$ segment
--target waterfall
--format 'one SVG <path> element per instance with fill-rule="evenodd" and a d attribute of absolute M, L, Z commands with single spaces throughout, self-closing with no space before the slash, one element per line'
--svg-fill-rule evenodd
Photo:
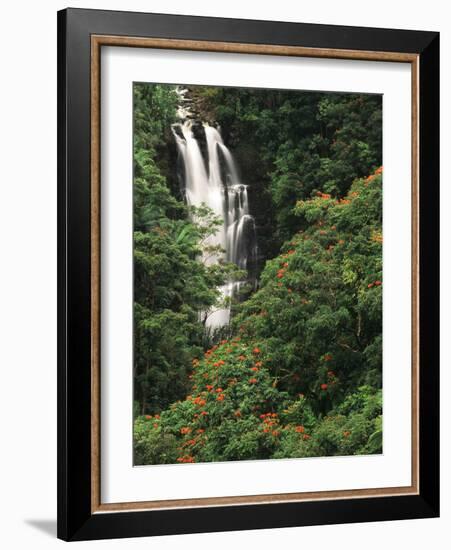
<path fill-rule="evenodd" d="M 200 258 L 208 265 L 221 261 L 234 262 L 240 269 L 247 270 L 250 262 L 255 261 L 257 252 L 255 222 L 249 211 L 248 186 L 240 181 L 236 164 L 232 154 L 225 145 L 218 129 L 205 123 L 201 125 L 206 144 L 205 160 L 200 145 L 193 133 L 194 122 L 188 117 L 184 121 L 173 126 L 173 132 L 184 169 L 184 179 L 183 184 L 188 205 L 199 206 L 205 204 L 223 221 L 216 234 L 208 238 L 208 246 L 219 246 L 222 252 Z M 214 328 L 228 324 L 230 319 L 230 307 L 207 312 L 206 326 Z M 219 289 L 223 298 L 231 298 L 237 295 L 245 281 L 230 281 Z M 186 116 L 186 109 L 182 112 Z"/>

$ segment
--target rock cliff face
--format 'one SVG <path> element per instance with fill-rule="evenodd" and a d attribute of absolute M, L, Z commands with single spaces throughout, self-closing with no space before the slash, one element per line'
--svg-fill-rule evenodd
<path fill-rule="evenodd" d="M 186 118 L 194 120 L 201 120 L 211 125 L 215 125 L 216 124 L 214 113 L 205 97 L 199 92 L 199 87 L 191 86 L 178 86 L 178 92 L 180 100 L 180 104 L 179 113 L 182 118 Z"/>

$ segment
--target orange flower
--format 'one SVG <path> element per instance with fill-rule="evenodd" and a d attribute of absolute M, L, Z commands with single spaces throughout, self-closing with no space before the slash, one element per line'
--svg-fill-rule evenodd
<path fill-rule="evenodd" d="M 263 361 L 257 361 L 255 364 L 256 367 L 261 367 L 263 363 L 261 362 Z"/>
<path fill-rule="evenodd" d="M 194 463 L 195 461 L 194 457 L 190 456 L 191 455 L 187 455 L 182 457 L 177 458 L 177 462 L 184 463 Z"/>
<path fill-rule="evenodd" d="M 220 394 L 217 396 L 217 400 L 219 401 L 223 401 L 225 397 L 224 394 Z"/>
<path fill-rule="evenodd" d="M 331 195 L 326 193 L 323 193 L 319 191 L 315 193 L 317 194 L 316 195 L 321 198 L 324 199 L 330 199 L 331 197 Z"/>
<path fill-rule="evenodd" d="M 220 393 L 224 390 L 220 387 L 215 390 L 217 393 Z"/>
<path fill-rule="evenodd" d="M 376 280 L 374 283 L 375 286 L 379 286 L 383 284 L 382 283 L 380 280 Z"/>
<path fill-rule="evenodd" d="M 246 357 L 242 355 L 241 355 L 237 358 L 241 361 L 247 360 L 246 359 Z"/>
<path fill-rule="evenodd" d="M 372 288 L 374 285 L 374 283 L 371 283 L 367 285 L 368 288 Z"/>
<path fill-rule="evenodd" d="M 372 235 L 371 240 L 378 243 L 383 243 L 383 236 L 381 234 L 377 233 L 376 233 Z"/>
<path fill-rule="evenodd" d="M 238 410 L 237 409 L 234 413 L 235 416 L 237 417 L 241 417 L 241 412 Z"/>
<path fill-rule="evenodd" d="M 198 430 L 197 428 L 197 433 L 202 434 L 200 433 L 204 433 L 205 430 L 201 428 L 199 428 Z"/>
<path fill-rule="evenodd" d="M 304 426 L 300 425 L 301 426 L 296 426 L 295 431 L 298 433 L 304 433 L 305 431 L 305 430 Z"/>
<path fill-rule="evenodd" d="M 200 397 L 197 397 L 192 400 L 196 405 L 203 406 L 206 404 L 206 400 Z"/>
<path fill-rule="evenodd" d="M 254 372 L 258 372 L 259 371 L 258 367 L 254 366 L 253 368 L 252 366 L 250 370 Z"/>
<path fill-rule="evenodd" d="M 322 388 L 320 389 L 324 391 L 327 390 L 328 386 L 328 384 L 326 383 L 322 383 L 320 387 Z"/>
<path fill-rule="evenodd" d="M 154 423 L 153 426 L 155 429 L 158 428 L 159 424 L 158 426 L 158 423 Z"/>
<path fill-rule="evenodd" d="M 145 415 L 145 419 L 148 420 L 149 420 L 153 417 L 149 415 Z"/>
<path fill-rule="evenodd" d="M 207 384 L 206 387 L 207 390 L 210 391 L 212 390 L 214 386 L 209 384 Z"/>
<path fill-rule="evenodd" d="M 201 411 L 200 415 L 201 414 L 203 416 L 207 416 L 208 414 L 209 413 L 205 411 Z"/>
<path fill-rule="evenodd" d="M 323 358 L 325 362 L 326 361 L 330 361 L 334 358 L 333 357 L 330 353 L 326 353 L 328 354 L 325 354 Z"/>
<path fill-rule="evenodd" d="M 344 431 L 343 434 L 344 437 L 346 438 L 350 436 L 351 432 L 349 431 Z"/>
<path fill-rule="evenodd" d="M 257 347 L 256 346 L 253 350 L 254 355 L 255 354 L 258 354 L 262 351 Z"/>
<path fill-rule="evenodd" d="M 276 430 L 274 430 L 273 432 L 272 430 L 272 435 L 275 437 L 279 436 L 280 432 Z"/>
<path fill-rule="evenodd" d="M 249 384 L 255 384 L 257 383 L 257 379 L 256 378 L 252 378 L 250 379 L 249 380 Z"/>
<path fill-rule="evenodd" d="M 183 435 L 189 434 L 191 432 L 191 428 L 187 427 L 183 427 L 180 429 L 180 433 Z"/>
<path fill-rule="evenodd" d="M 310 439 L 311 436 L 307 434 L 304 434 L 303 436 L 303 440 L 307 440 Z"/>

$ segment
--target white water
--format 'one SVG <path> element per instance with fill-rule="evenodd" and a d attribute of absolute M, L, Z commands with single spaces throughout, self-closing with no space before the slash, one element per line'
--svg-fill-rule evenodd
<path fill-rule="evenodd" d="M 206 255 L 200 259 L 210 266 L 213 262 L 227 261 L 235 263 L 241 269 L 247 269 L 249 261 L 255 259 L 256 253 L 255 219 L 250 215 L 247 186 L 240 182 L 236 164 L 231 153 L 224 143 L 218 130 L 207 124 L 202 125 L 204 130 L 208 157 L 207 161 L 203 158 L 200 146 L 192 132 L 193 122 L 189 118 L 181 123 L 173 126 L 173 131 L 179 152 L 183 161 L 184 171 L 184 185 L 187 203 L 198 207 L 203 204 L 209 207 L 223 222 L 217 233 L 208 239 L 208 246 L 219 246 L 223 252 Z M 228 324 L 230 319 L 230 306 L 206 312 L 206 326 L 215 328 Z M 236 295 L 244 281 L 231 281 L 219 289 L 223 298 L 230 298 Z M 185 118 L 187 111 L 183 110 L 180 114 Z"/>

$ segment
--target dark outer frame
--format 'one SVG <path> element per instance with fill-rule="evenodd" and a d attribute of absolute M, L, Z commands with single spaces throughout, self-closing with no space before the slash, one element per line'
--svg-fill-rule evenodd
<path fill-rule="evenodd" d="M 430 32 L 336 26 L 76 9 L 58 11 L 58 538 L 76 540 L 283 527 L 306 525 L 437 517 L 439 510 L 439 208 L 439 33 Z M 358 52 L 374 53 L 374 59 L 389 57 L 391 52 L 417 55 L 419 73 L 418 88 L 419 110 L 418 154 L 419 174 L 418 210 L 419 224 L 418 328 L 419 332 L 419 494 L 321 500 L 129 511 L 96 512 L 92 506 L 92 453 L 96 443 L 91 440 L 93 379 L 91 369 L 93 337 L 91 321 L 92 301 L 91 273 L 92 269 L 91 209 L 91 133 L 91 40 L 93 35 L 101 36 L 146 38 L 285 47 L 317 48 L 330 51 L 329 57 L 339 57 L 335 50 L 340 50 L 343 57 L 359 57 Z"/>
<path fill-rule="evenodd" d="M 418 344 L 419 340 L 418 297 L 418 155 L 417 138 L 418 116 L 418 54 L 353 50 L 337 50 L 276 45 L 166 39 L 121 36 L 91 35 L 91 377 L 92 398 L 91 431 L 91 483 L 92 489 L 91 512 L 144 510 L 170 508 L 266 503 L 380 496 L 419 494 L 418 457 L 418 419 L 419 415 L 418 398 Z M 238 496 L 229 495 L 220 497 L 155 500 L 150 501 L 102 503 L 101 498 L 101 436 L 101 394 L 100 390 L 101 368 L 101 320 L 100 287 L 101 271 L 100 258 L 101 254 L 100 217 L 102 184 L 100 171 L 101 157 L 101 90 L 101 49 L 105 46 L 123 47 L 158 48 L 224 53 L 228 52 L 264 55 L 294 56 L 316 58 L 359 59 L 409 63 L 411 71 L 411 142 L 412 172 L 411 182 L 412 232 L 411 267 L 412 282 L 411 295 L 412 299 L 411 386 L 412 409 L 411 414 L 411 469 L 412 473 L 410 485 L 406 486 L 307 492 L 294 492 Z"/>

